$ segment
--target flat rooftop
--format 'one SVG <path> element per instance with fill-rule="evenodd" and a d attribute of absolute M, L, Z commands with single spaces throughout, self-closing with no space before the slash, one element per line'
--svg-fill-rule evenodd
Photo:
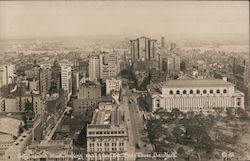
<path fill-rule="evenodd" d="M 212 86 L 218 87 L 221 86 L 235 86 L 232 83 L 224 81 L 225 80 L 217 79 L 199 79 L 191 80 L 185 79 L 187 80 L 182 79 L 184 80 L 170 80 L 165 83 L 166 84 L 162 84 L 163 86 L 172 87 L 185 87 L 190 86 L 195 87 Z"/>
<path fill-rule="evenodd" d="M 124 114 L 122 110 L 118 107 L 115 107 L 111 109 L 97 109 L 94 114 L 93 117 L 91 124 L 90 123 L 89 128 L 110 128 L 112 126 L 117 126 L 124 125 Z"/>

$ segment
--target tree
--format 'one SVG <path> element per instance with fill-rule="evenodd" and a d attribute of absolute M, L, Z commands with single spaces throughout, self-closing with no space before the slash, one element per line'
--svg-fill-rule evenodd
<path fill-rule="evenodd" d="M 214 150 L 214 143 L 212 139 L 210 137 L 208 133 L 209 128 L 208 130 L 205 126 L 206 126 L 206 124 L 205 122 L 207 121 L 203 115 L 199 114 L 200 115 L 195 115 L 195 116 L 188 119 L 184 125 L 186 129 L 186 136 L 192 140 L 193 142 L 191 145 L 194 149 L 197 157 L 199 161 L 200 161 L 202 151 L 209 149 L 210 152 L 212 153 Z"/>
<path fill-rule="evenodd" d="M 144 79 L 141 84 L 139 88 L 141 90 L 146 90 L 147 85 L 150 84 L 150 79 L 151 81 L 150 74 L 148 77 L 144 78 Z"/>
<path fill-rule="evenodd" d="M 245 110 L 241 108 L 237 108 L 236 110 L 236 114 L 239 118 L 241 120 L 249 120 L 248 114 Z"/>
<path fill-rule="evenodd" d="M 177 153 L 181 155 L 185 155 L 185 152 L 183 147 L 179 147 L 177 150 Z"/>
<path fill-rule="evenodd" d="M 171 112 L 171 115 L 173 119 L 177 119 L 179 116 L 183 114 L 178 108 L 174 108 Z"/>
<path fill-rule="evenodd" d="M 228 120 L 234 120 L 235 118 L 234 112 L 234 108 L 232 107 L 228 108 L 227 107 L 226 112 Z"/>
<path fill-rule="evenodd" d="M 174 128 L 172 133 L 174 137 L 175 135 L 176 141 L 178 143 L 182 142 L 180 141 L 182 136 L 184 133 L 184 131 L 178 126 L 174 127 Z"/>

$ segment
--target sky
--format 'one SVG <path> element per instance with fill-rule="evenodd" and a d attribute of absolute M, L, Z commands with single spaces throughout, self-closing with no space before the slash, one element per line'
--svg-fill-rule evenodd
<path fill-rule="evenodd" d="M 110 35 L 155 35 L 178 34 L 212 34 L 249 34 L 249 2 L 245 1 L 205 1 L 151 1 L 64 1 L 23 1 L 19 2 L 9 1 L 0 1 L 0 38 L 10 38 L 14 37 L 18 38 L 39 37 L 74 36 L 87 36 Z"/>

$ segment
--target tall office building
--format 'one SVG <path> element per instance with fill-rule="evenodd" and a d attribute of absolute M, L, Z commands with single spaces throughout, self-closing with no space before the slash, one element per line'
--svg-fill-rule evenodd
<path fill-rule="evenodd" d="M 52 74 L 51 69 L 43 67 L 43 68 L 38 69 L 40 70 L 39 75 L 39 92 L 44 96 L 48 93 L 51 87 L 51 76 Z"/>
<path fill-rule="evenodd" d="M 61 69 L 61 75 L 62 89 L 64 89 L 67 93 L 67 101 L 69 101 L 70 97 L 72 94 L 72 77 L 71 66 L 62 66 Z"/>
<path fill-rule="evenodd" d="M 100 78 L 105 79 L 107 79 L 117 77 L 120 71 L 118 56 L 116 53 L 107 53 L 109 54 L 104 54 L 100 56 Z"/>
<path fill-rule="evenodd" d="M 180 68 L 181 60 L 179 56 L 174 56 L 174 70 L 178 72 L 180 71 Z"/>
<path fill-rule="evenodd" d="M 72 75 L 72 95 L 76 96 L 74 95 L 76 95 L 79 88 L 80 83 L 79 72 L 75 70 L 73 70 Z"/>
<path fill-rule="evenodd" d="M 162 67 L 163 71 L 165 71 L 169 74 L 176 72 L 178 73 L 180 70 L 180 65 L 181 61 L 180 57 L 176 56 L 172 56 L 174 57 L 162 58 L 161 62 L 162 60 Z"/>
<path fill-rule="evenodd" d="M 52 93 L 56 92 L 54 93 L 59 93 L 59 91 L 61 87 L 61 67 L 58 62 L 59 61 L 54 61 L 54 63 L 52 67 L 51 68 L 51 86 L 50 90 Z"/>
<path fill-rule="evenodd" d="M 98 79 L 107 79 L 115 77 L 119 74 L 120 70 L 118 56 L 116 53 L 107 53 L 103 52 L 97 55 L 91 55 L 89 59 L 89 77 L 91 80 Z"/>
<path fill-rule="evenodd" d="M 89 78 L 93 80 L 95 79 L 99 79 L 100 77 L 100 55 L 91 55 L 89 58 Z"/>
<path fill-rule="evenodd" d="M 141 37 L 134 40 L 130 40 L 130 46 L 132 61 L 137 61 L 152 60 L 156 58 L 156 40 L 145 37 Z"/>
<path fill-rule="evenodd" d="M 164 48 L 165 46 L 165 37 L 162 36 L 161 39 L 161 47 Z"/>
<path fill-rule="evenodd" d="M 1 88 L 4 84 L 5 85 L 9 84 L 14 83 L 15 76 L 14 71 L 15 73 L 15 66 L 10 64 L 4 64 L 6 65 L 1 65 L 0 68 L 0 86 Z"/>

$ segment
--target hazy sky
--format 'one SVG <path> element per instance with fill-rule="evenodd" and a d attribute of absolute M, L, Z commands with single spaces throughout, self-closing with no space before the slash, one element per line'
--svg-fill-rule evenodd
<path fill-rule="evenodd" d="M 4 2 L 0 1 L 0 37 L 26 37 L 69 36 L 100 35 L 128 35 L 141 34 L 141 35 L 168 34 L 225 34 L 229 33 L 234 34 L 249 34 L 249 3 L 245 1 L 238 2 L 234 1 L 216 1 L 210 2 L 196 1 L 183 2 L 163 1 L 130 1 L 124 2 L 120 1 L 116 2 L 100 1 L 57 1 L 47 2 L 41 1 L 33 2 L 29 1 L 23 2 Z"/>

